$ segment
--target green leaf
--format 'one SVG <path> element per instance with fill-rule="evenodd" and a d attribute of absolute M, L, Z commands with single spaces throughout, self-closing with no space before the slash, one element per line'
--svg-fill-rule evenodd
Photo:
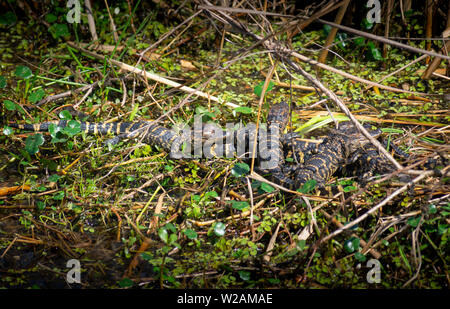
<path fill-rule="evenodd" d="M 53 15 L 55 14 L 50 13 L 45 16 L 45 20 L 49 23 L 53 23 L 57 20 L 57 16 Z"/>
<path fill-rule="evenodd" d="M 52 137 L 56 138 L 58 133 L 61 132 L 62 128 L 54 123 L 51 123 L 48 128 L 48 130 L 51 136 Z"/>
<path fill-rule="evenodd" d="M 9 26 L 14 24 L 15 22 L 16 24 L 17 19 L 14 13 L 10 11 L 4 14 L 0 15 L 0 25 L 2 25 Z M 4 31 L 3 29 L 2 31 Z"/>
<path fill-rule="evenodd" d="M 365 45 L 365 38 L 363 37 L 358 37 L 354 39 L 353 42 L 354 42 L 356 46 L 361 47 Z"/>
<path fill-rule="evenodd" d="M 7 136 L 13 133 L 13 129 L 12 128 L 8 126 L 4 126 L 3 133 L 4 134 Z"/>
<path fill-rule="evenodd" d="M 349 192 L 357 190 L 358 189 L 354 186 L 347 186 L 343 188 L 344 193 L 345 192 Z"/>
<path fill-rule="evenodd" d="M 383 58 L 379 49 L 377 48 L 372 48 L 374 49 L 370 49 L 371 54 L 373 59 L 378 61 L 383 59 Z"/>
<path fill-rule="evenodd" d="M 226 228 L 225 224 L 221 222 L 217 222 L 214 226 L 214 231 L 215 235 L 219 236 L 223 236 L 225 234 Z"/>
<path fill-rule="evenodd" d="M 59 114 L 60 119 L 67 120 L 71 120 L 73 118 L 69 111 L 67 110 L 62 110 Z"/>
<path fill-rule="evenodd" d="M 29 99 L 30 102 L 35 103 L 39 101 L 44 97 L 45 93 L 45 91 L 41 88 L 38 89 L 38 90 L 30 94 Z"/>
<path fill-rule="evenodd" d="M 254 87 L 254 92 L 257 96 L 261 97 L 263 88 L 265 82 L 263 81 Z M 273 87 L 274 83 L 271 81 L 270 80 L 267 88 L 266 93 L 270 91 Z"/>
<path fill-rule="evenodd" d="M 184 234 L 190 239 L 196 239 L 198 235 L 197 235 L 196 231 L 195 231 L 191 229 L 186 229 L 185 231 L 184 229 Z"/>
<path fill-rule="evenodd" d="M 160 228 L 158 232 L 158 235 L 163 242 L 167 244 L 168 243 L 169 235 L 166 229 L 164 228 Z"/>
<path fill-rule="evenodd" d="M 297 247 L 300 248 L 298 249 L 302 251 L 306 249 L 307 248 L 306 244 L 306 240 L 302 239 L 298 241 L 297 242 Z"/>
<path fill-rule="evenodd" d="M 231 200 L 232 208 L 243 211 L 245 209 L 249 207 L 250 207 L 249 203 L 245 201 L 237 201 L 233 200 L 232 202 Z"/>
<path fill-rule="evenodd" d="M 250 272 L 248 271 L 241 270 L 239 271 L 238 272 L 238 273 L 240 277 L 243 281 L 247 281 L 250 280 Z"/>
<path fill-rule="evenodd" d="M 253 111 L 252 108 L 243 106 L 239 107 L 238 107 L 233 110 L 238 113 L 248 114 L 252 114 Z"/>
<path fill-rule="evenodd" d="M 416 227 L 417 227 L 421 219 L 421 217 L 419 216 L 417 217 L 413 217 L 408 219 L 407 222 L 410 226 L 415 228 Z"/>
<path fill-rule="evenodd" d="M 57 182 L 60 178 L 60 176 L 56 174 L 51 175 L 48 179 L 49 181 L 50 182 Z"/>
<path fill-rule="evenodd" d="M 359 248 L 360 241 L 359 238 L 353 237 L 351 237 L 351 238 L 346 241 L 345 240 L 344 246 L 345 250 L 349 253 L 351 253 L 358 250 Z"/>
<path fill-rule="evenodd" d="M 169 237 L 169 243 L 167 244 L 172 245 L 176 245 L 177 235 L 178 234 L 170 234 Z M 179 245 L 176 246 L 179 247 Z"/>
<path fill-rule="evenodd" d="M 63 128 L 62 132 L 63 132 L 71 137 L 81 132 L 81 123 L 75 120 L 70 120 L 67 124 L 67 126 Z"/>
<path fill-rule="evenodd" d="M 130 114 L 129 120 L 132 122 L 134 119 L 136 115 L 136 114 L 139 110 L 139 103 L 136 103 L 133 107 L 133 108 Z"/>
<path fill-rule="evenodd" d="M 44 142 L 44 140 L 42 134 L 38 133 L 39 134 L 36 134 L 28 136 L 25 142 L 25 149 L 28 153 L 32 155 L 37 153 L 39 150 L 39 146 L 41 146 Z"/>
<path fill-rule="evenodd" d="M 65 136 L 62 131 L 63 129 L 59 126 L 53 123 L 52 122 L 49 126 L 49 132 L 52 138 L 51 142 L 54 143 L 62 143 L 67 141 L 67 137 L 66 139 Z"/>
<path fill-rule="evenodd" d="M 236 163 L 234 167 L 232 168 L 231 173 L 234 177 L 240 177 L 250 172 L 250 167 L 245 163 Z"/>
<path fill-rule="evenodd" d="M 430 214 L 434 214 L 437 213 L 437 208 L 435 204 L 431 204 L 428 206 L 428 210 Z"/>
<path fill-rule="evenodd" d="M 210 192 L 206 192 L 205 195 L 206 198 L 214 198 L 218 197 L 218 193 L 214 191 L 208 191 Z"/>
<path fill-rule="evenodd" d="M 118 283 L 119 286 L 123 288 L 126 288 L 131 287 L 135 284 L 134 283 L 131 279 L 127 278 L 122 278 L 124 279 L 121 279 Z"/>
<path fill-rule="evenodd" d="M 341 32 L 337 33 L 336 37 L 336 41 L 339 41 L 338 46 L 343 49 L 344 49 L 347 44 L 346 41 L 348 37 L 346 33 L 339 33 Z"/>
<path fill-rule="evenodd" d="M 216 118 L 216 114 L 212 112 L 211 112 L 206 108 L 202 106 L 197 106 L 195 109 L 195 113 L 202 116 L 202 121 L 208 121 L 213 119 Z"/>
<path fill-rule="evenodd" d="M 37 200 L 39 201 L 36 201 L 36 208 L 40 211 L 44 210 L 46 205 L 45 202 L 41 201 Z"/>
<path fill-rule="evenodd" d="M 3 102 L 6 109 L 10 111 L 12 111 L 16 110 L 16 105 L 17 107 L 16 103 L 13 102 L 9 100 L 6 100 Z"/>
<path fill-rule="evenodd" d="M 271 193 L 271 192 L 275 191 L 275 188 L 274 188 L 270 185 L 266 183 L 262 182 L 261 181 L 260 189 L 267 193 Z"/>
<path fill-rule="evenodd" d="M 68 37 L 70 34 L 68 28 L 66 24 L 60 24 L 56 23 L 49 27 L 48 31 L 52 34 L 52 36 L 56 39 L 60 37 Z"/>
<path fill-rule="evenodd" d="M 305 184 L 300 188 L 296 190 L 301 193 L 306 194 L 310 192 L 316 187 L 317 181 L 313 179 L 310 179 L 305 182 Z"/>
<path fill-rule="evenodd" d="M 323 33 L 325 37 L 328 36 L 331 30 L 332 29 L 330 25 L 324 25 L 323 28 Z"/>
<path fill-rule="evenodd" d="M 18 77 L 25 79 L 28 79 L 32 77 L 32 71 L 26 66 L 20 65 L 16 67 L 15 75 Z"/>
<path fill-rule="evenodd" d="M 57 192 L 57 193 L 53 195 L 53 199 L 56 200 L 63 200 L 64 196 L 65 196 L 65 192 L 64 191 L 61 191 Z"/>
<path fill-rule="evenodd" d="M 166 229 L 172 232 L 172 233 L 176 233 L 176 229 L 175 225 L 171 223 L 167 223 L 164 227 Z"/>
<path fill-rule="evenodd" d="M 374 43 L 373 42 L 369 42 L 367 45 L 369 49 L 368 48 L 369 55 L 373 60 L 377 60 L 378 61 L 383 60 L 381 53 L 378 48 L 376 48 Z"/>
<path fill-rule="evenodd" d="M 355 254 L 355 258 L 359 261 L 362 262 L 366 261 L 366 256 L 360 252 L 356 252 Z"/>
<path fill-rule="evenodd" d="M 449 227 L 449 225 L 447 224 L 443 224 L 439 223 L 438 226 L 438 233 L 439 235 L 443 235 L 447 230 Z"/>
<path fill-rule="evenodd" d="M 144 260 L 148 261 L 152 260 L 152 256 L 148 253 L 147 252 L 143 252 L 142 254 L 141 252 L 141 256 Z"/>
<path fill-rule="evenodd" d="M 0 76 L 0 89 L 1 89 L 5 88 L 7 84 L 6 79 L 4 76 Z"/>
<path fill-rule="evenodd" d="M 364 18 L 361 22 L 361 27 L 364 29 L 368 30 L 372 28 L 374 24 L 375 23 L 373 23 L 366 19 L 368 18 Z"/>

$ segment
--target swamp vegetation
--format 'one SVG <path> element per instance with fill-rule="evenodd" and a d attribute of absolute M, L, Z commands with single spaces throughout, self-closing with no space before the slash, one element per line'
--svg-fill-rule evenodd
<path fill-rule="evenodd" d="M 66 1 L 2 1 L 0 19 L 0 286 L 8 288 L 403 288 L 449 288 L 450 191 L 448 158 L 450 83 L 449 51 L 450 45 L 450 9 L 448 1 L 381 1 L 379 22 L 363 1 L 232 1 L 174 0 L 79 1 L 79 7 Z M 291 115 L 287 131 L 297 132 L 306 139 L 319 140 L 339 121 L 352 119 L 379 128 L 390 145 L 395 145 L 411 157 L 397 159 L 401 172 L 374 176 L 364 182 L 340 171 L 327 181 L 328 194 L 311 182 L 291 193 L 253 172 L 252 161 L 233 158 L 172 159 L 164 149 L 132 139 L 120 141 L 116 146 L 103 143 L 109 137 L 81 133 L 80 121 L 98 122 L 155 120 L 168 129 L 193 122 L 195 116 L 224 127 L 226 123 L 264 123 L 271 105 L 283 101 L 290 103 Z M 27 132 L 11 128 L 10 123 L 36 123 L 64 119 L 69 123 L 64 129 L 53 125 L 49 132 Z M 74 259 L 80 262 L 81 282 L 67 282 L 67 261 Z M 434 158 L 440 163 L 432 165 L 420 164 Z M 370 272 L 377 266 L 379 277 Z"/>

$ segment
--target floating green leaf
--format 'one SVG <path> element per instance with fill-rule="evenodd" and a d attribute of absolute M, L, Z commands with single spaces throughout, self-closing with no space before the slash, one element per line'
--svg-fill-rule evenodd
<path fill-rule="evenodd" d="M 263 88 L 265 82 L 263 81 L 254 87 L 254 92 L 257 96 L 261 97 Z M 270 81 L 267 88 L 266 92 L 269 92 L 273 87 L 274 83 Z"/>
<path fill-rule="evenodd" d="M 447 229 L 448 231 L 449 226 L 448 224 L 444 224 L 438 223 L 438 234 L 440 235 L 444 235 L 445 232 L 446 234 Z"/>
<path fill-rule="evenodd" d="M 344 192 L 351 192 L 357 190 L 357 187 L 353 186 L 345 186 L 343 189 Z"/>
<path fill-rule="evenodd" d="M 49 181 L 50 182 L 57 182 L 60 178 L 60 176 L 56 174 L 51 175 L 48 179 Z"/>
<path fill-rule="evenodd" d="M 330 25 L 326 25 L 326 23 L 323 27 L 323 33 L 325 37 L 328 36 L 331 30 L 332 29 Z"/>
<path fill-rule="evenodd" d="M 45 202 L 41 201 L 37 200 L 39 201 L 36 201 L 36 208 L 40 211 L 44 210 L 46 205 Z"/>
<path fill-rule="evenodd" d="M 367 18 L 364 18 L 361 22 L 361 27 L 364 29 L 368 30 L 372 28 L 374 24 L 375 23 L 370 22 Z"/>
<path fill-rule="evenodd" d="M 186 229 L 185 231 L 184 229 L 184 234 L 190 239 L 196 239 L 198 235 L 197 234 L 194 230 L 190 229 Z"/>
<path fill-rule="evenodd" d="M 39 101 L 44 97 L 45 93 L 45 91 L 41 88 L 38 89 L 38 90 L 30 94 L 29 99 L 30 102 L 35 103 Z"/>
<path fill-rule="evenodd" d="M 275 191 L 275 188 L 274 188 L 270 185 L 266 183 L 262 182 L 260 186 L 260 189 L 267 193 L 271 193 L 271 192 Z"/>
<path fill-rule="evenodd" d="M 306 194 L 310 192 L 316 187 L 317 181 L 314 179 L 310 179 L 305 182 L 305 184 L 300 188 L 296 190 L 301 193 Z"/>
<path fill-rule="evenodd" d="M 3 133 L 4 134 L 8 136 L 9 135 L 13 133 L 13 129 L 12 128 L 8 126 L 4 126 Z"/>
<path fill-rule="evenodd" d="M 246 174 L 250 171 L 250 167 L 245 163 L 236 163 L 234 167 L 232 168 L 231 173 L 234 177 L 240 177 Z"/>
<path fill-rule="evenodd" d="M 32 77 L 32 71 L 26 66 L 20 65 L 16 67 L 15 75 L 18 77 L 25 79 L 28 79 Z"/>
<path fill-rule="evenodd" d="M 52 138 L 51 142 L 54 143 L 61 143 L 67 141 L 67 139 L 62 131 L 62 128 L 59 126 L 53 123 L 52 122 L 49 126 L 49 132 Z"/>
<path fill-rule="evenodd" d="M 353 42 L 354 42 L 356 46 L 361 47 L 365 45 L 365 38 L 361 37 L 358 37 L 354 39 Z"/>
<path fill-rule="evenodd" d="M 428 207 L 428 212 L 431 214 L 433 214 L 437 213 L 437 208 L 435 204 L 430 204 Z"/>
<path fill-rule="evenodd" d="M 367 44 L 369 56 L 370 57 L 374 60 L 381 61 L 379 60 L 383 60 L 381 53 L 378 48 L 376 48 L 374 43 L 372 42 L 370 42 Z"/>
<path fill-rule="evenodd" d="M 158 232 L 158 235 L 163 242 L 167 244 L 168 243 L 169 235 L 167 229 L 163 228 L 160 228 Z"/>
<path fill-rule="evenodd" d="M 225 224 L 221 222 L 217 222 L 214 226 L 214 231 L 215 235 L 219 236 L 223 236 L 225 234 L 226 228 Z"/>
<path fill-rule="evenodd" d="M 39 150 L 39 146 L 41 146 L 44 142 L 44 140 L 42 134 L 38 133 L 39 134 L 36 134 L 28 136 L 25 142 L 25 150 L 30 154 L 34 154 L 38 152 Z"/>
<path fill-rule="evenodd" d="M 205 198 L 214 198 L 218 197 L 218 193 L 215 191 L 210 191 L 205 193 Z"/>
<path fill-rule="evenodd" d="M 356 252 L 355 254 L 355 258 L 359 261 L 362 262 L 366 261 L 366 256 L 360 252 Z"/>
<path fill-rule="evenodd" d="M 232 202 L 231 200 L 232 208 L 234 209 L 241 210 L 241 211 L 251 206 L 247 203 L 249 202 L 243 201 L 237 201 L 233 200 Z"/>
<path fill-rule="evenodd" d="M 4 76 L 0 76 L 0 89 L 1 89 L 5 88 L 7 84 L 6 82 L 6 78 Z"/>
<path fill-rule="evenodd" d="M 197 106 L 195 110 L 195 113 L 202 116 L 202 121 L 208 121 L 213 119 L 216 118 L 216 114 L 212 112 L 211 112 L 205 107 L 201 106 Z"/>
<path fill-rule="evenodd" d="M 66 127 L 63 128 L 62 132 L 63 132 L 69 136 L 72 137 L 77 134 L 81 132 L 81 123 L 75 120 L 71 120 L 67 123 Z"/>
<path fill-rule="evenodd" d="M 53 15 L 55 14 L 50 13 L 46 15 L 45 16 L 45 20 L 49 23 L 53 23 L 57 20 L 57 16 Z"/>
<path fill-rule="evenodd" d="M 16 110 L 16 103 L 13 102 L 9 100 L 6 100 L 3 102 L 6 109 L 10 111 L 12 111 Z"/>
<path fill-rule="evenodd" d="M 407 220 L 407 222 L 410 226 L 415 228 L 416 227 L 417 227 L 421 219 L 421 217 L 419 216 L 417 217 L 412 217 Z"/>
<path fill-rule="evenodd" d="M 252 114 L 253 111 L 252 108 L 243 106 L 241 106 L 234 109 L 234 111 L 238 113 L 247 114 Z"/>
<path fill-rule="evenodd" d="M 59 114 L 60 119 L 69 120 L 71 120 L 73 118 L 69 111 L 67 110 L 62 110 Z"/>
<path fill-rule="evenodd" d="M 172 232 L 172 233 L 176 233 L 176 229 L 175 225 L 171 223 L 167 223 L 164 227 L 166 229 Z"/>
<path fill-rule="evenodd" d="M 238 273 L 240 277 L 243 281 L 247 281 L 250 280 L 250 272 L 248 271 L 241 270 L 239 271 L 238 272 Z"/>
<path fill-rule="evenodd" d="M 68 37 L 70 34 L 68 28 L 66 24 L 60 24 L 56 23 L 52 25 L 48 30 L 52 35 L 55 39 L 61 37 Z"/>
<path fill-rule="evenodd" d="M 64 196 L 65 196 L 65 192 L 64 191 L 61 191 L 57 192 L 57 193 L 53 195 L 53 199 L 56 200 L 63 200 Z"/>
<path fill-rule="evenodd" d="M 118 283 L 119 286 L 123 288 L 126 288 L 131 287 L 135 284 L 134 283 L 131 279 L 127 278 L 122 278 L 124 279 L 121 279 Z"/>
<path fill-rule="evenodd" d="M 10 11 L 4 14 L 0 15 L 0 25 L 2 25 L 9 26 L 14 24 L 17 20 L 17 19 L 14 13 Z"/>
<path fill-rule="evenodd" d="M 345 250 L 349 253 L 351 253 L 357 251 L 359 248 L 360 241 L 359 238 L 355 237 L 351 237 L 351 238 L 346 241 L 345 240 L 344 246 Z"/>

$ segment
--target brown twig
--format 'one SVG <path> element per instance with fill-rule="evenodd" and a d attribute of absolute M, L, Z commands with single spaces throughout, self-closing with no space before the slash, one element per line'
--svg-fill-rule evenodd
<path fill-rule="evenodd" d="M 328 53 L 328 49 L 333 42 L 337 33 L 338 28 L 332 28 L 330 32 L 327 37 L 326 41 L 320 54 L 319 53 L 318 62 L 323 63 L 325 63 L 326 58 Z M 340 7 L 335 19 L 335 23 L 340 24 L 347 10 L 348 5 L 350 2 L 350 0 L 344 0 L 342 6 Z"/>
<path fill-rule="evenodd" d="M 98 36 L 96 31 L 96 27 L 95 20 L 92 13 L 93 11 L 92 12 L 91 0 L 86 0 L 85 2 L 85 6 L 87 15 L 88 23 L 92 38 L 93 41 L 96 42 L 98 41 Z"/>

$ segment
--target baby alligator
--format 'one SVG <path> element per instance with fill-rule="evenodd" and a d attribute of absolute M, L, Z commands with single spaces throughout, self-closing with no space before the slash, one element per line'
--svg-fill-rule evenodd
<path fill-rule="evenodd" d="M 314 179 L 322 186 L 337 170 L 350 162 L 361 161 L 370 162 L 370 170 L 376 170 L 385 160 L 378 159 L 371 160 L 378 152 L 371 147 L 371 143 L 349 122 L 340 123 L 338 130 L 334 130 L 320 143 L 302 141 L 297 134 L 293 133 L 282 135 L 289 118 L 289 107 L 287 103 L 282 102 L 273 105 L 269 112 L 267 119 L 268 131 L 260 130 L 258 134 L 266 134 L 265 139 L 258 138 L 258 147 L 256 170 L 262 173 L 271 175 L 274 182 L 292 189 L 298 188 L 310 179 Z M 80 122 L 80 129 L 87 134 L 113 134 L 117 136 L 107 141 L 113 144 L 124 138 L 136 138 L 147 144 L 161 146 L 165 151 L 180 150 L 184 140 L 175 130 L 168 129 L 151 121 L 125 122 L 102 123 Z M 65 120 L 32 124 L 8 124 L 14 128 L 35 131 L 48 131 L 51 124 L 61 127 L 65 127 L 69 123 Z M 251 140 L 255 137 L 242 129 L 232 132 L 223 132 L 220 138 L 225 138 L 227 134 L 232 134 L 231 140 L 239 144 L 248 146 L 248 152 L 252 152 Z M 225 143 L 223 151 L 228 156 L 236 151 L 232 145 Z M 381 130 L 371 130 L 369 125 L 364 126 L 375 139 L 381 134 Z M 286 162 L 284 153 L 293 157 L 292 162 Z M 204 138 L 209 134 L 204 132 L 196 132 Z M 214 148 L 211 151 L 214 156 Z"/>

